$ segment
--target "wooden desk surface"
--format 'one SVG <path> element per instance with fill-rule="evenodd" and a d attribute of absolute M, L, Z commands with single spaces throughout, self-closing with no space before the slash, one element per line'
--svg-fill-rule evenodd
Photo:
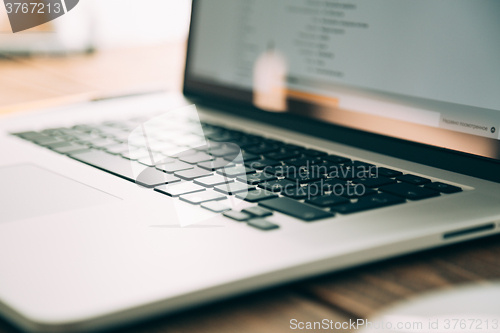
<path fill-rule="evenodd" d="M 385 307 L 423 292 L 441 289 L 469 282 L 483 282 L 500 279 L 500 236 L 475 241 L 394 259 L 316 278 L 245 296 L 240 297 L 139 324 L 118 330 L 128 332 L 206 332 L 229 333 L 242 332 L 246 333 L 291 332 L 289 320 L 308 321 L 320 321 L 325 318 L 336 321 L 369 317 Z M 0 112 L 9 112 L 46 103 L 54 103 L 65 99 L 79 99 L 90 95 L 126 89 L 141 89 L 150 87 L 180 90 L 182 79 L 183 63 L 185 47 L 182 43 L 131 50 L 109 51 L 87 56 L 78 56 L 67 58 L 0 59 Z M 0 319 L 0 333 L 18 331 Z"/>

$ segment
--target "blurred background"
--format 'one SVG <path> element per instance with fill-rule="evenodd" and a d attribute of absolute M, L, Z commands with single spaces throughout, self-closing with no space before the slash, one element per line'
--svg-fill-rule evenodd
<path fill-rule="evenodd" d="M 0 5 L 0 113 L 31 109 L 111 95 L 119 95 L 147 91 L 170 90 L 181 90 L 182 84 L 186 43 L 189 28 L 191 4 L 191 0 L 80 0 L 76 7 L 63 16 L 40 26 L 17 33 L 12 33 L 5 5 Z"/>

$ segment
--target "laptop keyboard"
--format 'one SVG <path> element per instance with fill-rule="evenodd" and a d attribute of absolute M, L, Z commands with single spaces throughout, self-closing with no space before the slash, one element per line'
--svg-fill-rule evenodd
<path fill-rule="evenodd" d="M 460 192 L 460 187 L 414 175 L 337 155 L 255 135 L 203 122 L 202 126 L 206 141 L 203 146 L 196 146 L 203 139 L 181 128 L 175 138 L 153 137 L 149 149 L 139 145 L 130 147 L 128 142 L 131 131 L 147 119 L 137 118 L 130 120 L 77 125 L 70 128 L 56 128 L 33 132 L 12 133 L 19 137 L 148 188 L 153 188 L 157 192 L 224 215 L 233 220 L 246 222 L 250 226 L 264 231 L 278 229 L 279 225 L 265 219 L 277 211 L 306 222 L 330 218 L 340 214 L 350 214 Z M 220 201 L 234 196 L 256 205 L 239 211 L 234 211 Z M 144 170 L 137 178 L 133 173 L 131 167 L 136 162 Z M 185 150 L 178 153 L 180 147 Z M 168 153 L 176 149 L 176 153 Z"/>

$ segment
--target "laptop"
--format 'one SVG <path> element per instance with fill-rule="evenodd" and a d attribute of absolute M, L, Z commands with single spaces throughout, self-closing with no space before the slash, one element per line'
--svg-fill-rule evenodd
<path fill-rule="evenodd" d="M 499 233 L 500 216 L 500 94 L 500 49 L 498 41 L 500 5 L 497 1 L 483 1 L 479 7 L 475 1 L 291 1 L 195 0 L 193 4 L 183 94 L 163 93 L 90 102 L 4 117 L 0 125 L 0 180 L 0 309 L 2 316 L 24 330 L 36 332 L 86 331 L 110 328 L 187 309 L 242 294 L 393 257 Z"/>

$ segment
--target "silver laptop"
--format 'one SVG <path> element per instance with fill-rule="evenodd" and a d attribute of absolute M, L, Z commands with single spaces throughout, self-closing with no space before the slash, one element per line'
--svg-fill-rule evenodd
<path fill-rule="evenodd" d="M 215 0 L 194 1 L 185 73 L 184 94 L 156 94 L 92 102 L 3 117 L 0 127 L 0 200 L 0 314 L 26 331 L 83 331 L 103 329 L 174 312 L 261 289 L 404 254 L 499 233 L 500 221 L 500 45 L 498 41 L 500 6 L 498 1 L 420 1 L 275 1 Z"/>

